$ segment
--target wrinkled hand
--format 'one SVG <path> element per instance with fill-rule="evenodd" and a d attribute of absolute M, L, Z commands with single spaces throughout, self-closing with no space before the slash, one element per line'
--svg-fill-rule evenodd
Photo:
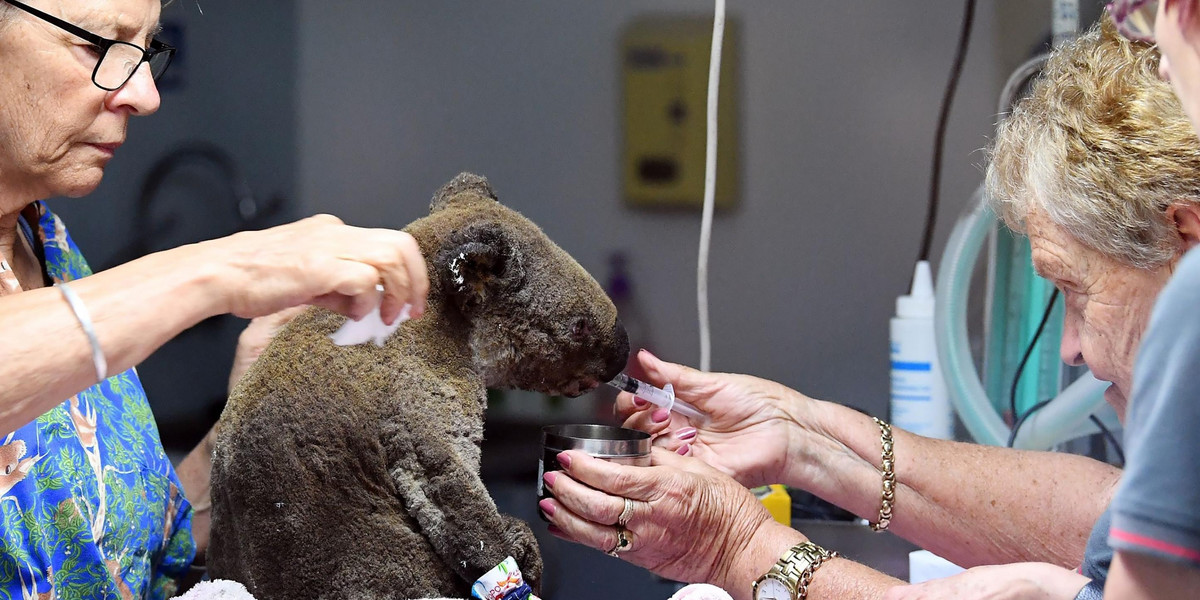
<path fill-rule="evenodd" d="M 224 277 L 216 278 L 221 287 L 218 291 L 226 300 L 225 311 L 247 319 L 266 315 L 300 304 L 315 304 L 359 320 L 378 305 L 385 324 L 394 322 L 405 304 L 413 304 L 412 317 L 419 317 L 424 311 L 429 285 L 425 262 L 415 239 L 407 233 L 388 229 L 367 229 L 348 226 L 334 216 L 319 215 L 262 231 L 245 232 L 190 247 L 204 249 L 203 259 L 216 265 Z M 382 300 L 376 287 L 379 283 L 384 287 Z"/>
<path fill-rule="evenodd" d="M 920 584 L 892 588 L 884 595 L 884 600 L 945 600 L 969 598 L 975 600 L 1072 600 L 1089 581 L 1087 577 L 1065 568 L 1046 563 L 1017 563 L 1006 565 L 976 567 L 950 577 L 928 581 Z"/>
<path fill-rule="evenodd" d="M 252 319 L 239 337 L 227 390 L 231 392 L 237 383 L 249 368 L 258 358 L 270 342 L 281 329 L 294 318 L 308 308 L 302 305 L 293 307 L 268 315 Z"/>
<path fill-rule="evenodd" d="M 618 542 L 615 525 L 625 506 L 624 497 L 634 501 L 632 515 L 625 526 L 631 543 L 629 549 L 618 554 L 620 558 L 676 581 L 722 584 L 759 529 L 772 522 L 769 513 L 747 489 L 699 461 L 683 457 L 662 448 L 654 448 L 651 467 L 621 466 L 574 450 L 559 454 L 564 470 L 548 472 L 543 479 L 556 498 L 540 501 L 539 506 L 551 524 L 550 533 L 607 552 Z"/>
<path fill-rule="evenodd" d="M 660 387 L 671 382 L 678 399 L 688 402 L 710 416 L 704 424 L 691 423 L 687 418 L 633 398 L 632 394 L 623 392 L 618 396 L 616 410 L 618 417 L 625 418 L 624 426 L 656 435 L 655 444 L 673 451 L 690 454 L 729 475 L 747 487 L 778 483 L 786 466 L 791 436 L 795 429 L 795 415 L 802 415 L 812 401 L 785 386 L 767 380 L 744 375 L 702 372 L 682 365 L 661 361 L 643 349 L 636 358 L 647 373 L 647 382 Z"/>

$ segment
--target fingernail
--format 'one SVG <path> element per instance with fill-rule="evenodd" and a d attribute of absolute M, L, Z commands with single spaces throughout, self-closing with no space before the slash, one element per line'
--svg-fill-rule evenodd
<path fill-rule="evenodd" d="M 564 453 L 559 453 L 556 458 L 560 465 L 565 469 L 569 469 L 571 464 L 571 457 Z"/>
<path fill-rule="evenodd" d="M 644 354 L 649 357 L 655 360 L 659 360 L 654 354 L 647 350 L 643 348 L 639 350 L 639 354 Z"/>
<path fill-rule="evenodd" d="M 564 539 L 569 539 L 567 535 L 559 528 L 552 524 L 548 526 L 548 530 L 551 534 Z"/>
<path fill-rule="evenodd" d="M 556 511 L 556 507 L 553 501 L 549 499 L 544 499 L 539 502 L 539 507 L 547 516 L 552 517 Z"/>
<path fill-rule="evenodd" d="M 552 472 L 547 472 L 543 475 L 543 479 L 547 488 L 552 488 L 555 481 L 558 476 L 558 472 L 550 471 Z"/>
<path fill-rule="evenodd" d="M 670 419 L 670 412 L 666 409 L 661 409 L 661 408 L 654 411 L 651 416 L 651 420 L 656 423 L 661 423 L 666 421 Z"/>
<path fill-rule="evenodd" d="M 697 429 L 688 427 L 680 430 L 675 433 L 675 438 L 683 441 L 690 440 L 697 435 Z"/>
<path fill-rule="evenodd" d="M 645 400 L 639 397 L 635 396 L 633 399 L 633 404 L 635 407 L 642 408 L 650 404 Z"/>
<path fill-rule="evenodd" d="M 686 444 L 677 449 L 677 453 L 682 456 L 687 456 L 690 452 L 690 444 Z"/>

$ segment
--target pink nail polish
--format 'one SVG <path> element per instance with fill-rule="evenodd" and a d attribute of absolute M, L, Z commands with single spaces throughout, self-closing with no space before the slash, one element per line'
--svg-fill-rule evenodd
<path fill-rule="evenodd" d="M 565 532 L 556 526 L 552 524 L 548 526 L 548 530 L 551 534 L 564 539 L 569 539 Z"/>
<path fill-rule="evenodd" d="M 548 516 L 552 517 L 555 513 L 557 508 L 552 500 L 548 499 L 543 499 L 538 504 L 540 509 Z"/>
<path fill-rule="evenodd" d="M 647 356 L 657 361 L 659 360 L 656 356 L 649 351 L 643 348 L 643 349 L 638 350 L 640 354 L 644 353 Z"/>
<path fill-rule="evenodd" d="M 571 457 L 564 453 L 559 453 L 556 458 L 560 465 L 565 469 L 569 469 L 571 464 Z"/>
<path fill-rule="evenodd" d="M 675 435 L 676 439 L 683 441 L 692 440 L 697 434 L 697 429 L 693 428 L 685 428 L 676 432 Z"/>
<path fill-rule="evenodd" d="M 547 488 L 553 488 L 554 483 L 558 476 L 558 472 L 550 471 L 552 472 L 547 472 L 543 475 L 543 479 Z"/>
<path fill-rule="evenodd" d="M 639 397 L 635 396 L 632 402 L 634 406 L 638 408 L 642 408 L 650 404 L 645 400 Z"/>
<path fill-rule="evenodd" d="M 670 420 L 670 412 L 666 409 L 661 409 L 661 408 L 654 411 L 651 416 L 651 420 L 655 423 L 661 423 Z"/>
<path fill-rule="evenodd" d="M 687 456 L 690 452 L 690 444 L 686 444 L 677 449 L 677 453 L 682 456 Z"/>

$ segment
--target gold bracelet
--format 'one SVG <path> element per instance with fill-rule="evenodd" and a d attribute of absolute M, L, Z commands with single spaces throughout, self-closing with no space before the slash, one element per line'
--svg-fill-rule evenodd
<path fill-rule="evenodd" d="M 892 433 L 890 425 L 877 418 L 872 417 L 875 423 L 879 425 L 881 432 L 882 456 L 882 501 L 877 522 L 869 525 L 874 532 L 883 532 L 889 527 L 893 514 L 893 506 L 895 498 L 895 487 L 896 483 Z"/>

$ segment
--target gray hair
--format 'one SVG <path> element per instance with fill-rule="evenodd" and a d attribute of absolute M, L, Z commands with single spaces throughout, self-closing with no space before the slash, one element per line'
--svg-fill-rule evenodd
<path fill-rule="evenodd" d="M 1106 18 L 1074 41 L 1055 51 L 1028 97 L 1022 100 L 998 129 L 986 175 L 986 185 L 994 212 L 1014 231 L 1024 231 L 1025 217 L 1037 209 L 1083 244 L 1130 266 L 1148 268 L 1163 265 L 1178 256 L 1183 247 L 1166 215 L 1167 207 L 1181 202 L 1200 203 L 1200 141 L 1170 87 L 1158 77 L 1159 56 L 1155 48 L 1121 37 Z"/>

